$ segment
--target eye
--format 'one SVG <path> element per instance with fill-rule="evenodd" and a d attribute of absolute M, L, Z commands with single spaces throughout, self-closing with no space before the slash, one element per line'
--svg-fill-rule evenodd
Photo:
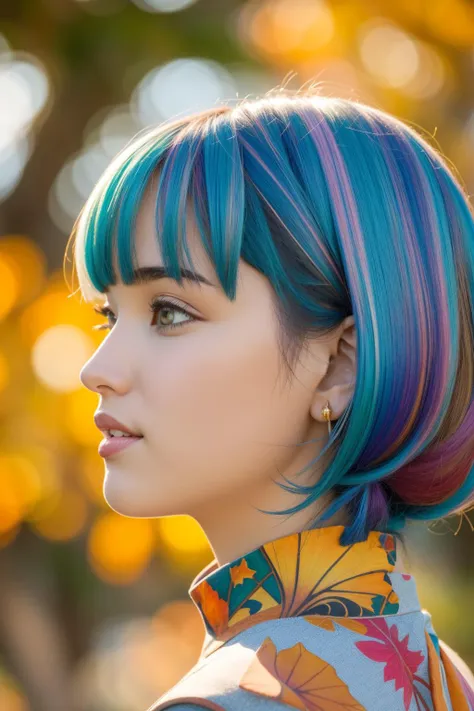
<path fill-rule="evenodd" d="M 155 326 L 160 331 L 174 328 L 178 328 L 189 322 L 201 320 L 191 314 L 184 308 L 175 303 L 169 298 L 153 299 L 148 308 L 153 315 L 151 326 Z M 104 316 L 109 319 L 112 319 L 112 323 L 101 324 L 93 326 L 93 330 L 109 330 L 115 324 L 116 318 L 112 310 L 108 306 L 102 307 L 94 307 L 94 311 Z M 174 312 L 187 317 L 186 320 L 175 323 L 171 323 L 170 315 Z M 156 326 L 156 322 L 163 311 L 165 315 L 165 323 L 161 323 L 160 326 Z"/>

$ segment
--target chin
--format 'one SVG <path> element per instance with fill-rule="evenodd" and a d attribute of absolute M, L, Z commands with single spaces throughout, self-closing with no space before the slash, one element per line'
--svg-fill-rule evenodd
<path fill-rule="evenodd" d="M 104 498 L 109 507 L 117 513 L 124 516 L 133 517 L 142 517 L 150 514 L 146 510 L 146 502 L 137 501 L 132 491 L 127 491 L 127 488 L 120 486 L 113 476 L 106 476 L 104 481 L 103 492 Z M 148 502 L 148 510 L 150 505 Z"/>
<path fill-rule="evenodd" d="M 183 513 L 180 509 L 180 502 L 175 502 L 176 506 L 170 505 L 170 503 L 163 498 L 157 502 L 152 497 L 148 496 L 142 492 L 139 493 L 133 486 L 123 486 L 114 473 L 114 475 L 107 475 L 104 480 L 103 491 L 104 498 L 109 507 L 117 513 L 124 516 L 138 518 L 152 518 Z"/>

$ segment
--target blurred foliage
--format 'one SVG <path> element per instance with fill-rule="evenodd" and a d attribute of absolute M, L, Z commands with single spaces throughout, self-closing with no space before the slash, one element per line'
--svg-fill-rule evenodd
<path fill-rule="evenodd" d="M 232 0 L 201 0 L 175 12 L 154 12 L 150 0 L 18 0 L 0 5 L 0 31 L 4 39 L 0 71 L 0 125 L 11 131 L 11 146 L 0 142 L 0 173 L 3 177 L 0 211 L 0 613 L 0 708 L 4 711 L 102 710 L 125 711 L 145 708 L 191 667 L 198 657 L 205 629 L 187 593 L 191 578 L 213 557 L 202 531 L 190 517 L 131 520 L 111 511 L 102 497 L 103 464 L 96 450 L 100 438 L 92 419 L 98 399 L 80 385 L 79 370 L 104 337 L 92 328 L 98 316 L 69 291 L 61 269 L 68 233 L 81 202 L 111 155 L 157 112 L 156 119 L 193 109 L 185 100 L 194 84 L 208 102 L 258 95 L 291 77 L 300 85 L 318 81 L 324 93 L 357 99 L 381 107 L 418 127 L 443 152 L 471 195 L 474 188 L 474 92 L 474 6 L 466 0 L 400 0 L 391 4 L 377 0 Z M 466 614 L 473 596 L 472 525 L 442 529 L 440 537 L 422 528 L 413 537 L 420 595 L 441 637 L 474 667 L 474 621 Z M 19 63 L 17 86 L 6 71 L 13 61 L 29 61 L 28 76 L 47 81 L 47 98 L 29 117 L 24 106 L 21 132 L 13 123 L 14 101 L 27 100 Z M 151 89 L 161 67 L 181 72 L 157 90 Z M 21 140 L 26 147 L 23 159 L 9 148 Z M 16 173 L 6 159 L 20 164 Z M 185 64 L 172 64 L 179 59 L 194 60 Z"/>

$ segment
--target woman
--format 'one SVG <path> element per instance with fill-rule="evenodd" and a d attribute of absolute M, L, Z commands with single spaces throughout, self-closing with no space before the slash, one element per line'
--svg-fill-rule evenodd
<path fill-rule="evenodd" d="M 467 196 L 439 153 L 409 126 L 377 109 L 343 99 L 279 91 L 264 98 L 216 108 L 161 125 L 138 135 L 114 160 L 92 192 L 75 226 L 75 262 L 84 299 L 100 304 L 111 331 L 81 372 L 82 384 L 102 397 L 96 423 L 107 437 L 99 450 L 106 460 L 104 495 L 112 509 L 131 518 L 191 514 L 204 529 L 216 559 L 194 579 L 189 592 L 204 621 L 206 636 L 199 662 L 181 681 L 149 708 L 246 710 L 291 708 L 330 711 L 474 710 L 474 678 L 466 663 L 437 636 L 429 612 L 421 609 L 415 581 L 401 558 L 404 525 L 411 520 L 426 521 L 469 510 L 474 501 L 474 218 Z"/>

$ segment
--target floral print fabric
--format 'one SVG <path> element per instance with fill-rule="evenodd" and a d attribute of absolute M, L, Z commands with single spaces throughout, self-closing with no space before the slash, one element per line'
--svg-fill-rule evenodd
<path fill-rule="evenodd" d="M 421 609 L 413 575 L 393 572 L 396 561 L 396 539 L 389 534 L 373 530 L 365 541 L 342 547 L 339 542 L 343 526 L 331 526 L 288 535 L 266 544 L 227 565 L 219 567 L 215 560 L 194 579 L 189 592 L 203 619 L 206 634 L 201 656 L 195 667 L 148 711 L 166 709 L 208 709 L 232 711 L 299 709 L 313 711 L 474 711 L 474 678 L 465 665 L 461 671 L 454 652 L 437 637 L 428 612 Z"/>

